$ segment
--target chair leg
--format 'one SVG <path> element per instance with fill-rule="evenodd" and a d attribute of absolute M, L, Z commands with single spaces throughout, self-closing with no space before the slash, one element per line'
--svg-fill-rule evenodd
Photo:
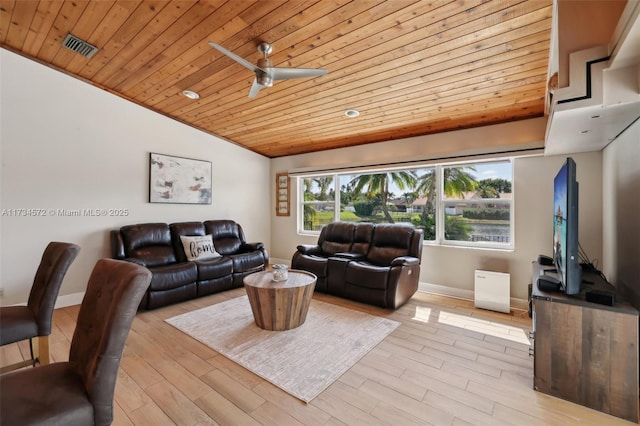
<path fill-rule="evenodd" d="M 29 340 L 32 365 L 34 368 L 38 362 L 41 365 L 46 365 L 50 363 L 49 342 L 49 336 L 38 336 Z M 34 345 L 34 340 L 35 338 L 38 344 Z"/>
<path fill-rule="evenodd" d="M 45 365 L 50 364 L 49 341 L 49 336 L 37 336 L 38 343 L 37 347 L 38 351 L 35 358 L 39 361 L 40 365 Z"/>
<path fill-rule="evenodd" d="M 45 364 L 37 358 L 41 357 L 42 360 L 46 360 L 47 365 L 49 362 L 49 345 L 48 336 L 43 336 L 38 339 L 38 345 L 34 347 L 34 343 L 33 339 L 29 339 L 30 359 L 25 360 L 12 364 L 7 365 L 0 367 L 0 374 L 2 374 L 26 367 L 28 366 L 35 367 L 37 362 L 39 362 L 43 365 Z"/>
<path fill-rule="evenodd" d="M 50 363 L 49 356 L 49 336 L 39 336 L 29 340 L 29 346 L 31 350 L 31 358 L 34 368 L 38 364 L 42 365 L 46 365 Z M 36 339 L 37 345 L 33 345 L 33 339 Z"/>
<path fill-rule="evenodd" d="M 34 347 L 33 338 L 29 338 L 29 342 L 30 358 L 32 367 L 35 367 L 37 360 L 37 353 L 34 352 Z"/>

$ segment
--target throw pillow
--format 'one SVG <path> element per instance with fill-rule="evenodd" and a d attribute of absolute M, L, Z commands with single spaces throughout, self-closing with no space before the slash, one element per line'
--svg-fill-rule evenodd
<path fill-rule="evenodd" d="M 215 251 L 212 236 L 209 234 L 204 236 L 180 236 L 186 257 L 190 261 L 211 259 L 221 257 L 221 255 Z"/>

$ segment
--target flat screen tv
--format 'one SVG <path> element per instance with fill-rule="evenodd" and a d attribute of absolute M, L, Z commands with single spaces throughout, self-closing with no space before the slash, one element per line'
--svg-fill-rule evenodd
<path fill-rule="evenodd" d="M 579 293 L 581 288 L 581 268 L 579 260 L 578 231 L 578 183 L 576 179 L 576 165 L 573 159 L 568 157 L 566 161 L 556 175 L 554 181 L 554 239 L 553 258 L 561 283 L 561 288 L 566 294 L 571 295 Z"/>

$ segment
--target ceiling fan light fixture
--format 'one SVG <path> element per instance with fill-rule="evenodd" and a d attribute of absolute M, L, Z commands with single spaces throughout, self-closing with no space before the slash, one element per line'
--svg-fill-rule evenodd
<path fill-rule="evenodd" d="M 360 112 L 358 110 L 354 109 L 347 109 L 344 113 L 344 115 L 350 118 L 354 118 L 359 116 L 360 114 Z"/>
<path fill-rule="evenodd" d="M 183 90 L 182 93 L 185 97 L 190 98 L 188 99 L 196 100 L 200 98 L 200 95 L 196 92 L 189 90 Z"/>

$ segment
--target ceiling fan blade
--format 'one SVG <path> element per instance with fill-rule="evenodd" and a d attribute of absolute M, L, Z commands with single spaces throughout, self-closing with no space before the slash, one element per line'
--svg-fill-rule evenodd
<path fill-rule="evenodd" d="M 247 68 L 254 72 L 260 71 L 265 71 L 245 59 L 241 57 L 221 46 L 213 42 L 208 42 L 209 45 L 237 62 Z"/>
<path fill-rule="evenodd" d="M 255 77 L 248 96 L 250 98 L 254 98 L 257 94 L 262 88 L 262 85 L 258 84 L 257 80 Z"/>
<path fill-rule="evenodd" d="M 313 77 L 325 75 L 328 71 L 325 69 L 292 68 L 278 67 L 270 68 L 270 74 L 274 80 L 279 80 L 296 78 Z"/>

